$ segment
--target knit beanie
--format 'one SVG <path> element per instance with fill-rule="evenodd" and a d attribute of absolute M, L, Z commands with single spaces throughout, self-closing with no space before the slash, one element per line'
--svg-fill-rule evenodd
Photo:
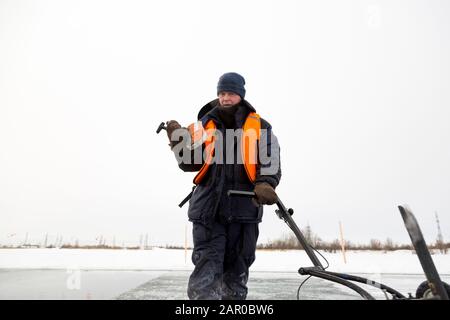
<path fill-rule="evenodd" d="M 238 73 L 230 72 L 231 73 L 226 73 L 221 76 L 218 82 L 217 89 L 217 94 L 218 94 L 223 91 L 232 92 L 236 93 L 237 94 L 242 98 L 240 99 L 244 99 L 246 91 L 244 87 L 245 83 L 245 79 L 240 75 Z"/>

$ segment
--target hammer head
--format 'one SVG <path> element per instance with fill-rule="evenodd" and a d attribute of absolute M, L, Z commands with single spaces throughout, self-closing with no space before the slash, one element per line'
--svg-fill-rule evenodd
<path fill-rule="evenodd" d="M 162 129 L 167 130 L 167 129 L 164 122 L 161 122 L 156 131 L 157 134 L 159 134 Z"/>

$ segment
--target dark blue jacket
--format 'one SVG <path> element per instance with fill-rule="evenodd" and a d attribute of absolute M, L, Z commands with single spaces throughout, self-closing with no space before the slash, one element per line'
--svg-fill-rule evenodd
<path fill-rule="evenodd" d="M 231 189 L 236 190 L 249 191 L 253 191 L 255 185 L 249 179 L 247 175 L 243 164 L 237 164 L 235 161 L 234 164 L 211 164 L 206 175 L 201 182 L 195 189 L 189 202 L 188 216 L 190 221 L 202 223 L 206 225 L 210 224 L 216 217 L 225 222 L 233 222 L 254 223 L 261 222 L 263 211 L 263 206 L 256 207 L 251 199 L 242 197 L 227 197 L 227 191 Z M 266 151 L 271 162 L 277 164 L 277 171 L 269 175 L 261 174 L 261 165 L 257 164 L 257 175 L 255 183 L 262 182 L 267 182 L 275 188 L 279 183 L 281 176 L 281 169 L 279 156 L 279 146 L 276 138 L 271 131 L 272 127 L 267 121 L 261 118 L 261 129 L 266 129 L 269 139 L 267 146 L 270 151 Z M 225 126 L 220 117 L 217 109 L 218 99 L 215 99 L 204 106 L 201 110 L 198 117 L 204 124 L 210 120 L 214 121 L 218 130 L 222 132 L 223 139 L 226 139 Z M 236 128 L 242 128 L 247 116 L 249 112 L 257 112 L 246 100 L 242 100 L 235 114 Z M 199 171 L 202 165 L 198 164 L 188 164 L 180 163 L 179 166 L 183 171 Z M 237 156 L 237 148 L 241 148 L 234 138 L 234 155 Z M 271 148 L 278 151 L 273 156 L 270 152 Z M 226 140 L 222 145 L 227 146 Z M 266 163 L 265 166 L 271 165 L 271 163 Z M 224 160 L 226 151 L 224 147 Z"/>

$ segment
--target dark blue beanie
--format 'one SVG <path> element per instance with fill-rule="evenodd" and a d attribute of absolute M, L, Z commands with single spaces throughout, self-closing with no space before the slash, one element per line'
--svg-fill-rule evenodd
<path fill-rule="evenodd" d="M 218 83 L 217 88 L 217 94 L 218 94 L 223 91 L 233 92 L 237 94 L 242 98 L 240 99 L 244 99 L 246 91 L 244 87 L 245 83 L 245 79 L 240 75 L 238 73 L 230 72 L 231 73 L 226 73 L 221 76 Z"/>

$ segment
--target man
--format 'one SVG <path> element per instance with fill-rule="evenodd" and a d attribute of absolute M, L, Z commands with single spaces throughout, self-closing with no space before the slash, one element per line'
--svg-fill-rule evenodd
<path fill-rule="evenodd" d="M 173 120 L 167 122 L 167 131 L 172 149 L 176 155 L 181 169 L 185 171 L 199 171 L 194 179 L 195 189 L 191 194 L 188 213 L 189 220 L 193 223 L 193 247 L 192 260 L 195 268 L 189 279 L 188 288 L 188 298 L 193 299 L 245 299 L 247 295 L 247 284 L 250 267 L 255 259 L 256 244 L 259 233 L 258 224 L 261 220 L 263 211 L 262 205 L 275 203 L 278 199 L 275 190 L 281 178 L 281 173 L 278 142 L 272 131 L 271 125 L 257 114 L 255 109 L 245 99 L 245 79 L 237 73 L 226 73 L 220 77 L 217 87 L 218 98 L 205 105 L 200 111 L 198 117 L 199 121 L 188 128 L 182 128 L 180 124 Z M 256 199 L 241 197 L 230 197 L 226 194 L 228 190 L 255 191 Z"/>

